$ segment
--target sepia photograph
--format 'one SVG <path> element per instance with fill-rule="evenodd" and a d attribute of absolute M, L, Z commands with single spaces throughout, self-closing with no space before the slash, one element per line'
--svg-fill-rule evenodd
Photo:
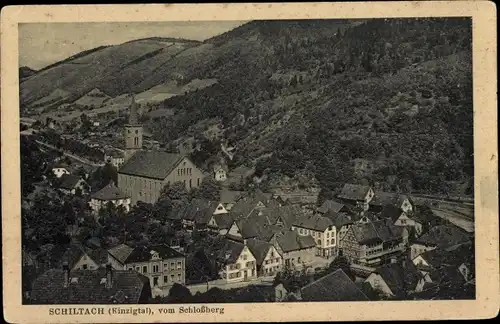
<path fill-rule="evenodd" d="M 363 302 L 475 301 L 477 297 L 476 281 L 477 221 L 477 147 L 475 143 L 475 81 L 473 71 L 478 56 L 473 55 L 473 16 L 384 17 L 157 21 L 94 21 L 18 22 L 18 135 L 19 173 L 19 265 L 22 306 L 51 305 L 49 315 L 108 314 L 100 305 L 137 305 L 138 309 L 110 308 L 109 314 L 152 315 L 155 304 L 164 304 L 164 313 L 224 315 L 229 304 L 256 303 L 295 305 L 304 302 Z"/>

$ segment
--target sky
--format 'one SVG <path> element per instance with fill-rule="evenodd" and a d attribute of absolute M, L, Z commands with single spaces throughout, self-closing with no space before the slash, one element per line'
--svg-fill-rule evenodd
<path fill-rule="evenodd" d="M 68 23 L 25 23 L 19 25 L 19 66 L 26 66 L 37 70 L 85 50 L 104 45 L 114 45 L 137 39 L 151 37 L 169 37 L 202 40 L 215 36 L 242 25 L 245 21 L 218 21 L 196 22 L 184 21 L 180 22 L 102 22 Z"/>

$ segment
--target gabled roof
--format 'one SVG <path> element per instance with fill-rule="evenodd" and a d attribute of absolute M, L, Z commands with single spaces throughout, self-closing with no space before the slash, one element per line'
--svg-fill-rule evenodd
<path fill-rule="evenodd" d="M 358 287 L 344 272 L 341 268 L 301 288 L 301 296 L 302 301 L 368 301 L 368 298 Z"/>
<path fill-rule="evenodd" d="M 179 218 L 185 220 L 193 221 L 198 224 L 207 224 L 212 216 L 218 204 L 217 202 L 207 200 L 203 199 L 198 199 L 194 198 L 196 199 L 192 199 L 190 203 L 182 206 L 177 212 Z"/>
<path fill-rule="evenodd" d="M 288 252 L 300 250 L 310 248 L 312 248 L 316 246 L 314 239 L 310 235 L 306 236 L 300 236 L 297 232 L 290 230 L 284 230 L 275 234 L 276 240 L 279 245 L 284 253 Z"/>
<path fill-rule="evenodd" d="M 221 262 L 227 265 L 235 263 L 241 254 L 241 253 L 245 247 L 244 243 L 237 242 L 230 240 L 225 240 L 223 247 L 217 251 L 218 257 Z"/>
<path fill-rule="evenodd" d="M 469 264 L 474 264 L 474 247 L 472 243 L 468 242 L 460 245 L 451 247 L 446 249 L 444 248 L 438 248 L 431 250 L 425 252 L 419 255 L 430 267 L 426 270 L 433 269 L 438 269 L 443 267 L 450 266 L 457 268 L 460 264 L 464 263 Z M 425 267 L 425 266 L 416 265 L 418 268 Z"/>
<path fill-rule="evenodd" d="M 76 263 L 80 260 L 82 256 L 86 254 L 86 253 L 82 245 L 78 244 L 70 244 L 64 253 L 62 258 L 63 262 L 68 262 L 69 269 L 73 268 Z"/>
<path fill-rule="evenodd" d="M 47 271 L 35 280 L 33 284 L 32 299 L 35 304 L 111 304 L 115 303 L 130 304 L 137 304 L 139 301 L 144 289 L 150 290 L 148 278 L 138 272 L 121 270 L 112 270 L 112 284 L 111 288 L 107 288 L 105 284 L 106 279 L 106 269 L 102 268 L 97 270 L 82 270 L 70 272 L 69 286 L 64 288 L 64 282 L 65 272 L 61 269 L 52 269 Z"/>
<path fill-rule="evenodd" d="M 394 222 L 403 214 L 403 210 L 398 207 L 399 206 L 391 205 L 384 205 L 380 215 L 380 217 L 384 219 L 388 219 Z"/>
<path fill-rule="evenodd" d="M 333 225 L 333 221 L 330 218 L 321 216 L 314 214 L 310 214 L 308 215 L 302 215 L 293 221 L 294 226 L 300 227 L 322 232 L 326 230 L 329 227 Z"/>
<path fill-rule="evenodd" d="M 385 205 L 394 205 L 400 207 L 405 199 L 408 199 L 408 196 L 395 193 L 381 192 L 377 191 L 371 201 L 370 200 L 370 205 L 380 206 L 381 207 Z"/>
<path fill-rule="evenodd" d="M 229 214 L 218 214 L 211 216 L 214 218 L 217 225 L 219 229 L 229 229 L 233 223 L 235 221 L 234 220 L 231 214 L 227 213 Z"/>
<path fill-rule="evenodd" d="M 419 281 L 422 277 L 421 273 L 417 269 L 412 262 L 405 259 L 404 261 L 400 262 L 386 264 L 377 268 L 374 272 L 380 275 L 384 281 L 391 290 L 394 295 L 400 296 L 406 292 L 414 290 Z"/>
<path fill-rule="evenodd" d="M 121 263 L 124 264 L 134 249 L 125 244 L 121 244 L 119 245 L 114 247 L 108 250 L 108 253 L 116 259 Z"/>
<path fill-rule="evenodd" d="M 155 179 L 165 179 L 181 161 L 185 156 L 178 154 L 168 153 L 161 151 L 138 151 L 120 168 L 119 173 L 144 177 Z"/>
<path fill-rule="evenodd" d="M 432 228 L 413 242 L 429 246 L 435 246 L 443 248 L 463 243 L 469 242 L 470 240 L 468 234 L 460 228 L 456 226 L 452 225 L 439 225 Z"/>
<path fill-rule="evenodd" d="M 402 237 L 402 228 L 388 224 L 383 220 L 376 221 L 360 224 L 356 224 L 351 227 L 351 231 L 352 230 L 356 239 L 359 244 L 366 244 L 389 241 L 398 239 Z"/>
<path fill-rule="evenodd" d="M 364 200 L 367 194 L 370 189 L 370 186 L 354 184 L 345 184 L 341 192 L 338 196 L 339 198 L 351 200 Z"/>
<path fill-rule="evenodd" d="M 125 199 L 130 198 L 124 193 L 116 186 L 115 185 L 113 181 L 110 181 L 110 183 L 98 191 L 92 194 L 91 197 L 93 199 L 108 201 L 121 199 Z"/>
<path fill-rule="evenodd" d="M 184 257 L 186 257 L 181 253 L 164 244 L 159 245 L 143 246 L 138 246 L 130 250 L 131 248 L 123 244 L 107 251 L 110 254 L 123 264 L 138 262 L 146 262 L 152 260 L 152 252 L 154 251 L 158 253 L 161 260 Z"/>
<path fill-rule="evenodd" d="M 338 213 L 339 212 L 344 208 L 345 208 L 345 205 L 341 203 L 331 200 L 327 200 L 318 208 L 318 212 L 322 213 L 326 213 L 330 211 Z"/>
<path fill-rule="evenodd" d="M 256 259 L 256 262 L 258 266 L 262 265 L 263 261 L 264 261 L 266 256 L 269 251 L 273 246 L 273 245 L 265 241 L 260 240 L 256 239 L 250 239 L 248 240 L 247 241 L 247 246 L 250 250 Z"/>
<path fill-rule="evenodd" d="M 229 190 L 223 189 L 220 192 L 220 197 L 219 202 L 225 204 L 231 203 L 233 204 L 235 203 L 240 199 L 244 192 L 240 191 L 233 191 Z"/>
<path fill-rule="evenodd" d="M 62 181 L 60 185 L 60 188 L 69 190 L 74 189 L 77 184 L 78 184 L 80 180 L 82 180 L 79 176 L 73 175 L 68 175 L 66 174 L 61 177 L 61 179 Z"/>
<path fill-rule="evenodd" d="M 326 217 L 332 220 L 334 226 L 338 229 L 346 225 L 353 224 L 352 220 L 349 216 L 344 213 L 340 213 L 330 210 L 324 214 L 324 217 Z"/>

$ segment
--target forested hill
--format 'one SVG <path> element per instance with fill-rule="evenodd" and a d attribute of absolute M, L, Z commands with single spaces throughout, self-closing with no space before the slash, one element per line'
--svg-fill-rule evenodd
<path fill-rule="evenodd" d="M 174 118 L 157 119 L 149 122 L 156 135 L 166 141 L 193 134 L 209 118 L 222 120 L 226 138 L 238 148 L 233 166 L 256 163 L 258 175 L 267 175 L 269 185 L 280 181 L 284 175 L 302 179 L 315 176 L 327 196 L 345 182 L 369 182 L 390 190 L 433 192 L 466 191 L 473 175 L 472 134 L 472 97 L 471 20 L 463 18 L 444 19 L 384 19 L 365 21 L 254 21 L 205 42 L 214 46 L 211 51 L 218 54 L 199 65 L 191 77 L 219 79 L 218 85 L 186 95 L 165 100 L 164 106 L 176 109 Z"/>

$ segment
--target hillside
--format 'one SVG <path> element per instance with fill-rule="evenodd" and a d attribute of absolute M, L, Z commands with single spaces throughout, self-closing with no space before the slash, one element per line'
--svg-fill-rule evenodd
<path fill-rule="evenodd" d="M 19 68 L 19 77 L 20 79 L 24 79 L 29 77 L 35 74 L 36 72 L 36 70 L 30 69 L 32 68 L 25 66 L 23 66 Z"/>
<path fill-rule="evenodd" d="M 323 190 L 322 197 L 330 196 L 343 182 L 366 182 L 391 190 L 417 191 L 433 193 L 454 191 L 466 187 L 473 177 L 472 114 L 471 21 L 465 18 L 441 19 L 312 20 L 308 21 L 254 21 L 202 42 L 184 42 L 153 38 L 134 41 L 89 52 L 39 72 L 21 84 L 22 103 L 27 107 L 47 97 L 53 101 L 54 92 L 71 94 L 59 100 L 72 102 L 96 88 L 113 98 L 122 96 L 131 91 L 139 95 L 141 100 L 152 100 L 159 103 L 159 113 L 150 115 L 146 125 L 157 139 L 168 144 L 198 138 L 199 134 L 217 125 L 226 140 L 236 148 L 231 167 L 242 165 L 255 166 L 257 174 L 264 179 L 261 185 L 270 187 L 310 177 L 315 177 Z M 218 159 L 219 152 L 207 149 L 200 158 L 206 165 Z M 170 95 L 190 88 L 193 83 L 198 90 L 175 96 Z M 210 143 L 205 148 L 219 147 L 219 143 Z"/>

